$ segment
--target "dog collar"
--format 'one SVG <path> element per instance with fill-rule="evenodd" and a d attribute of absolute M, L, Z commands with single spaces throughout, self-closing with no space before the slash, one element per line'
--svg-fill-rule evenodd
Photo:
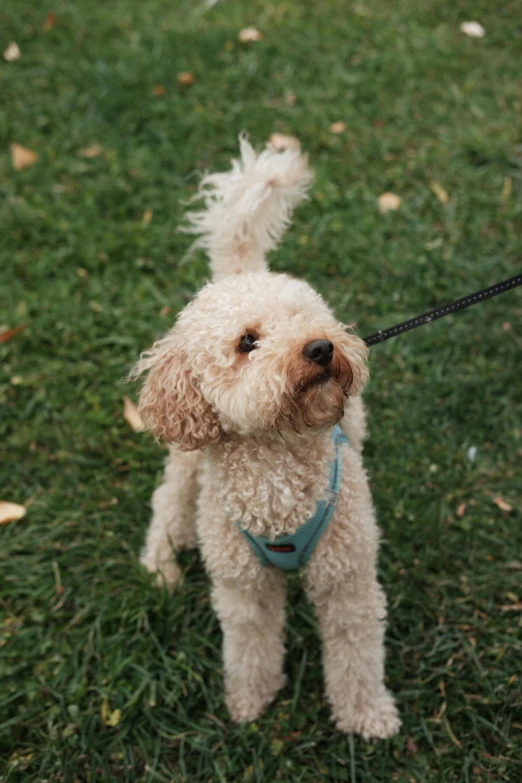
<path fill-rule="evenodd" d="M 236 525 L 263 566 L 279 568 L 285 570 L 295 570 L 305 565 L 309 559 L 322 534 L 328 525 L 334 512 L 340 485 L 342 466 L 340 445 L 349 441 L 337 424 L 332 431 L 332 438 L 335 448 L 335 457 L 330 466 L 329 487 L 324 500 L 317 501 L 315 514 L 298 528 L 293 534 L 278 537 L 273 540 L 263 536 L 256 536 L 243 528 L 239 522 Z"/>

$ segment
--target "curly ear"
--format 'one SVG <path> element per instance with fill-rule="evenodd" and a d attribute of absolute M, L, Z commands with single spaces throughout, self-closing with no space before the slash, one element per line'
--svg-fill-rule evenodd
<path fill-rule="evenodd" d="M 182 451 L 190 451 L 198 449 L 218 440 L 222 433 L 217 415 L 203 396 L 191 370 L 187 359 L 172 347 L 172 339 L 170 335 L 154 344 L 151 350 L 144 353 L 130 374 L 130 378 L 135 379 L 148 371 L 147 377 L 141 389 L 138 409 L 147 428 L 158 438 L 178 445 Z"/>

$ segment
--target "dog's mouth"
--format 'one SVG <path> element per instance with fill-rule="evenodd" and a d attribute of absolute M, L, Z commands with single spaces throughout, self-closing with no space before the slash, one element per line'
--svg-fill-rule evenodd
<path fill-rule="evenodd" d="M 330 380 L 332 376 L 329 368 L 327 367 L 319 373 L 313 377 L 305 380 L 301 380 L 297 385 L 296 383 L 295 391 L 297 394 L 301 394 L 307 391 L 308 389 L 325 384 Z"/>

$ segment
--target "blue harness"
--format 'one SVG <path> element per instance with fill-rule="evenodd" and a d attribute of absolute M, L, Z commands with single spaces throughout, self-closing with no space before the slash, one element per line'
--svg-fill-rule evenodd
<path fill-rule="evenodd" d="M 262 564 L 286 570 L 294 570 L 306 565 L 321 535 L 329 523 L 334 511 L 340 486 L 341 472 L 342 466 L 341 461 L 340 444 L 349 442 L 338 425 L 332 430 L 332 439 L 334 443 L 336 454 L 330 468 L 330 481 L 325 500 L 317 501 L 315 514 L 298 528 L 293 534 L 278 537 L 273 540 L 263 536 L 255 536 L 243 528 L 237 523 L 239 529 Z"/>

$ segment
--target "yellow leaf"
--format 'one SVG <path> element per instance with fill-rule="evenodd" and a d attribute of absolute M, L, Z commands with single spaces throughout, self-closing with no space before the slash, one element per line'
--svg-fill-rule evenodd
<path fill-rule="evenodd" d="M 16 143 L 12 143 L 10 146 L 12 164 L 15 170 L 21 170 L 30 166 L 37 162 L 39 157 L 37 153 Z"/>
<path fill-rule="evenodd" d="M 447 192 L 439 183 L 432 179 L 429 183 L 430 188 L 439 201 L 443 204 L 447 204 L 449 200 L 449 197 Z"/>
<path fill-rule="evenodd" d="M 329 129 L 331 133 L 338 135 L 342 133 L 346 130 L 346 123 L 342 121 L 337 121 L 331 124 Z"/>
<path fill-rule="evenodd" d="M 54 11 L 49 11 L 47 14 L 43 24 L 43 28 L 42 29 L 46 32 L 50 30 L 55 26 L 56 20 L 56 15 Z"/>
<path fill-rule="evenodd" d="M 119 709 L 112 711 L 109 710 L 108 703 L 107 699 L 104 699 L 101 705 L 100 712 L 101 717 L 103 724 L 110 727 L 114 727 L 119 724 L 121 717 L 121 710 Z"/>
<path fill-rule="evenodd" d="M 139 432 L 145 429 L 143 422 L 136 406 L 126 395 L 124 398 L 124 413 L 123 411 L 124 418 L 129 425 L 135 432 Z"/>
<path fill-rule="evenodd" d="M 4 501 L 0 501 L 0 525 L 5 524 L 9 522 L 18 520 L 24 516 L 26 512 L 26 508 L 24 506 L 10 502 Z"/>
<path fill-rule="evenodd" d="M 144 212 L 142 216 L 142 221 L 145 225 L 149 225 L 152 219 L 153 215 L 153 213 L 151 209 L 147 208 Z"/>
<path fill-rule="evenodd" d="M 396 194 L 389 192 L 385 192 L 378 197 L 377 201 L 379 210 L 381 213 L 385 213 L 389 211 L 394 211 L 398 209 L 402 201 L 401 197 Z"/>
<path fill-rule="evenodd" d="M 300 151 L 300 142 L 295 136 L 287 135 L 280 133 L 274 133 L 269 137 L 268 144 L 277 151 L 282 151 L 288 148 L 292 148 Z"/>
<path fill-rule="evenodd" d="M 21 53 L 20 49 L 16 43 L 17 42 L 10 42 L 6 49 L 4 50 L 3 55 L 4 59 L 8 62 L 14 62 L 21 57 Z"/>
<path fill-rule="evenodd" d="M 239 42 L 249 42 L 258 41 L 262 40 L 262 35 L 260 31 L 255 27 L 251 26 L 243 29 L 239 32 L 238 37 Z"/>
<path fill-rule="evenodd" d="M 507 512 L 511 512 L 513 507 L 499 496 L 496 496 L 493 500 L 493 502 L 497 507 L 503 511 Z"/>
<path fill-rule="evenodd" d="M 502 207 L 506 205 L 512 190 L 512 181 L 510 176 L 505 176 L 500 198 L 500 203 Z"/>
<path fill-rule="evenodd" d="M 89 147 L 81 149 L 76 153 L 80 157 L 89 158 L 93 158 L 99 156 L 103 151 L 102 146 L 96 144 Z"/>
<path fill-rule="evenodd" d="M 194 82 L 194 75 L 190 72 L 185 71 L 178 74 L 177 80 L 180 85 L 185 86 L 191 86 Z"/>

